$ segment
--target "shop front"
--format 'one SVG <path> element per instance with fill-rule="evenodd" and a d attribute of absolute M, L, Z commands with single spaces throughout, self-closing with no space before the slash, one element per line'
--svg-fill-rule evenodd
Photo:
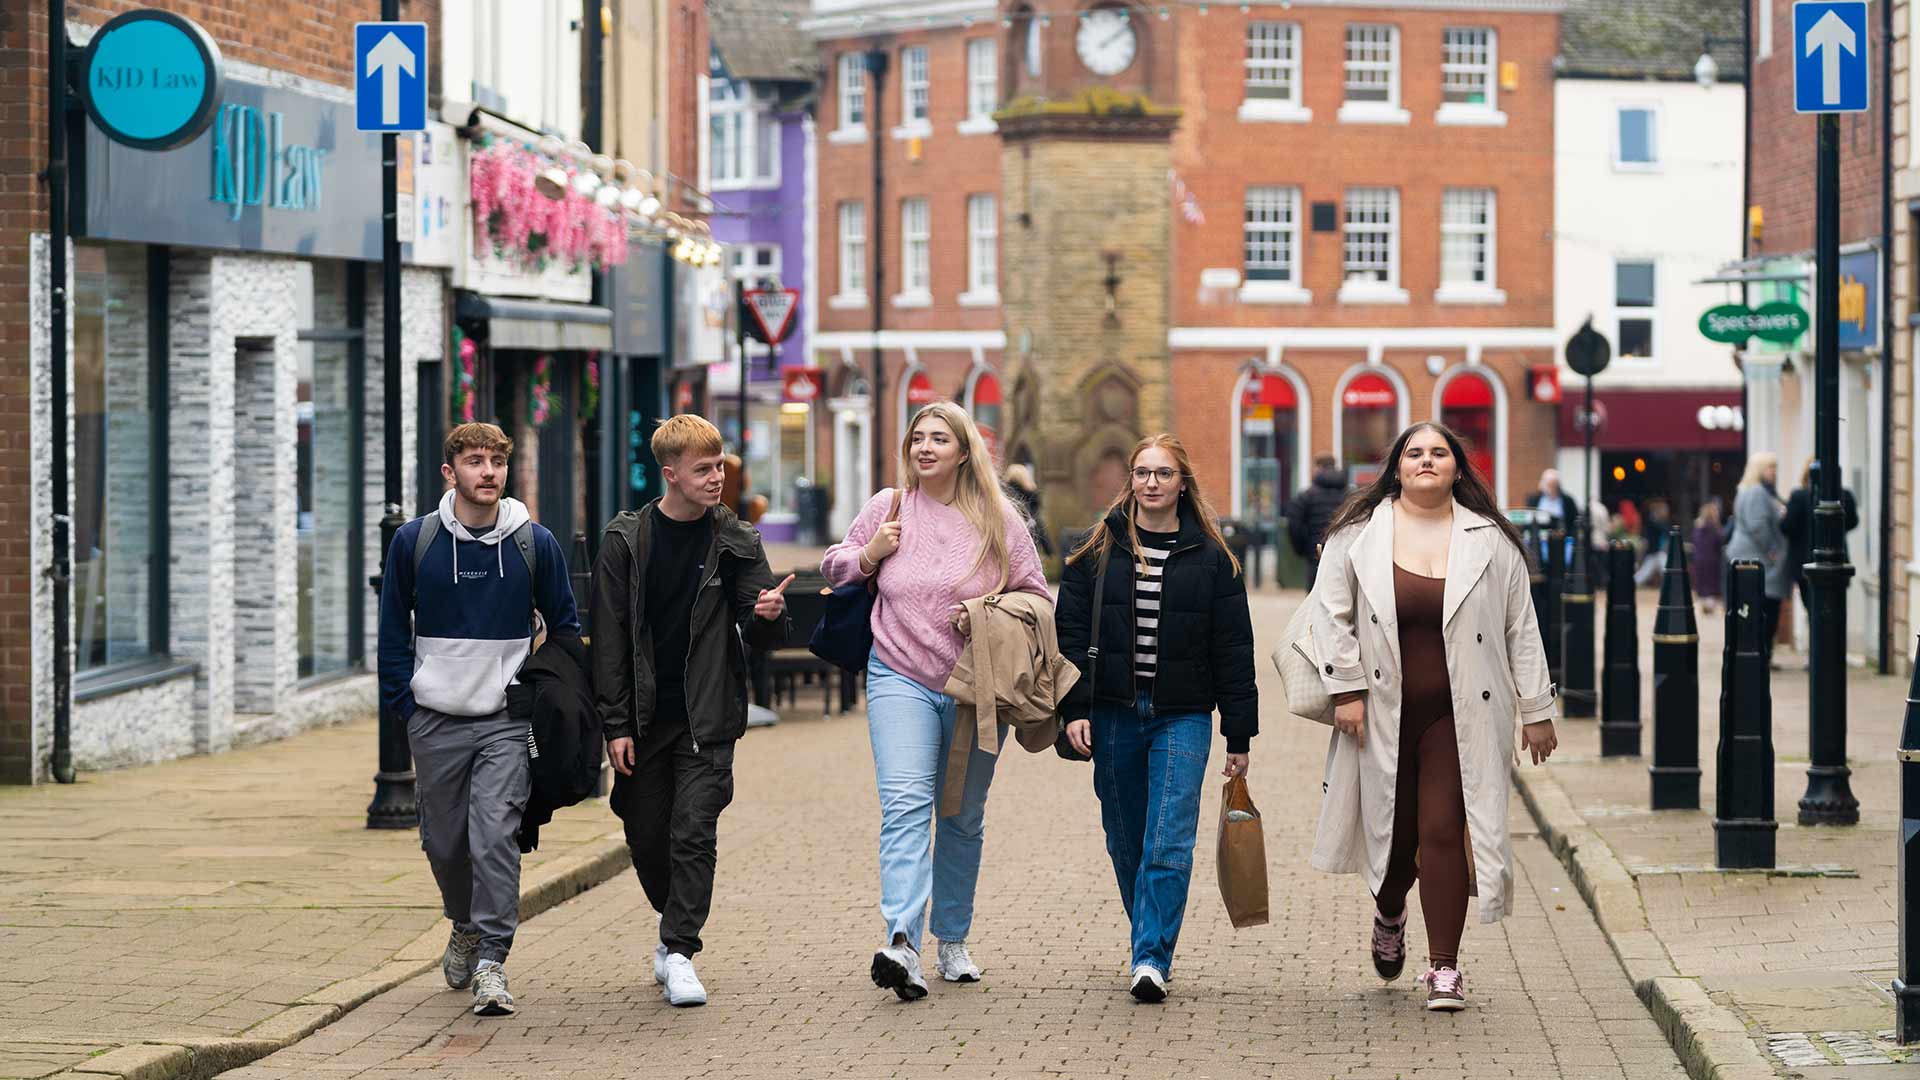
<path fill-rule="evenodd" d="M 1594 472 L 1601 501 L 1613 512 L 1629 500 L 1643 516 L 1652 499 L 1666 499 L 1674 521 L 1688 528 L 1708 499 L 1719 499 L 1723 512 L 1731 507 L 1744 462 L 1741 449 L 1745 420 L 1738 389 L 1601 389 L 1594 392 Z M 1564 489 L 1577 496 L 1586 488 L 1582 481 L 1586 433 L 1582 425 L 1585 395 L 1568 393 L 1558 409 L 1559 468 Z"/>

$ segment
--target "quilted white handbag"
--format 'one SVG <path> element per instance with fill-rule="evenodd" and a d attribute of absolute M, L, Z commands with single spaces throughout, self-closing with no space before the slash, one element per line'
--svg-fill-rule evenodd
<path fill-rule="evenodd" d="M 1282 681 L 1288 710 L 1293 714 L 1329 726 L 1333 723 L 1333 702 L 1321 679 L 1321 670 L 1313 638 L 1311 617 L 1313 601 L 1309 598 L 1303 601 L 1289 620 L 1272 655 L 1272 660 Z"/>

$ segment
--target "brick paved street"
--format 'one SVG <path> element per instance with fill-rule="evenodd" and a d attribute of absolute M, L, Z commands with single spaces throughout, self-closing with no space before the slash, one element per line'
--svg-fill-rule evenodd
<path fill-rule="evenodd" d="M 465 998 L 424 975 L 375 999 L 305 1041 L 234 1074 L 235 1078 L 458 1076 L 808 1077 L 1110 1075 L 1218 1077 L 1680 1077 L 1684 1074 L 1573 888 L 1516 801 L 1520 873 L 1515 916 L 1493 927 L 1470 923 L 1462 951 L 1476 1008 L 1454 1017 L 1424 1013 L 1412 975 L 1382 988 L 1362 952 L 1368 902 L 1358 879 L 1325 876 L 1306 869 L 1326 730 L 1267 711 L 1253 759 L 1252 788 L 1265 816 L 1275 919 L 1270 926 L 1234 932 L 1218 898 L 1211 841 L 1219 787 L 1210 782 L 1172 998 L 1162 1007 L 1137 1006 L 1124 992 L 1125 924 L 1106 860 L 1087 767 L 1013 749 L 996 780 L 973 942 L 986 982 L 966 988 L 937 984 L 929 1001 L 906 1006 L 870 986 L 865 969 L 881 930 L 876 909 L 876 806 L 864 718 L 800 718 L 749 735 L 739 752 L 737 800 L 722 822 L 720 878 L 700 970 L 714 999 L 706 1009 L 674 1011 L 661 1001 L 648 967 L 656 920 L 628 874 L 527 923 L 509 969 L 524 1007 L 514 1019 L 482 1021 L 467 1014 Z M 1277 631 L 1295 596 L 1257 598 L 1256 624 Z M 1425 956 L 1418 917 L 1411 948 Z"/>

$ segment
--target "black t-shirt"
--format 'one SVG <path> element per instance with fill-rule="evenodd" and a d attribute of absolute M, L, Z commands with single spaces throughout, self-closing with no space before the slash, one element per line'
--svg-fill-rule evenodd
<path fill-rule="evenodd" d="M 685 712 L 685 672 L 690 644 L 690 621 L 695 597 L 704 575 L 712 538 L 711 513 L 690 522 L 679 522 L 656 510 L 652 517 L 651 549 L 646 570 L 647 622 L 651 625 L 656 684 L 656 717 Z"/>

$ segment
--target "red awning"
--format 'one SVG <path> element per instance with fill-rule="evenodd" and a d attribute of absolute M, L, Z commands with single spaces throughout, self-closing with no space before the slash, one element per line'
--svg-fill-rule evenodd
<path fill-rule="evenodd" d="M 1495 404 L 1491 386 L 1481 374 L 1469 372 L 1453 378 L 1448 384 L 1442 396 L 1442 409 L 1456 409 L 1490 408 Z"/>
<path fill-rule="evenodd" d="M 1740 418 L 1741 395 L 1738 390 L 1596 390 L 1594 398 L 1600 422 L 1594 436 L 1595 449 L 1628 451 L 1649 450 L 1685 450 L 1740 451 L 1742 441 Z M 1584 388 L 1567 386 L 1558 410 L 1558 439 L 1563 447 L 1583 447 L 1586 435 L 1578 420 L 1584 406 Z"/>
<path fill-rule="evenodd" d="M 1349 382 L 1343 394 L 1342 406 L 1352 409 L 1382 409 L 1394 407 L 1398 399 L 1392 383 L 1383 376 L 1365 372 Z"/>
<path fill-rule="evenodd" d="M 1249 381 L 1245 389 L 1243 404 L 1246 408 L 1264 405 L 1276 409 L 1292 409 L 1297 407 L 1297 395 L 1291 382 L 1283 376 L 1275 374 L 1264 374 Z"/>

